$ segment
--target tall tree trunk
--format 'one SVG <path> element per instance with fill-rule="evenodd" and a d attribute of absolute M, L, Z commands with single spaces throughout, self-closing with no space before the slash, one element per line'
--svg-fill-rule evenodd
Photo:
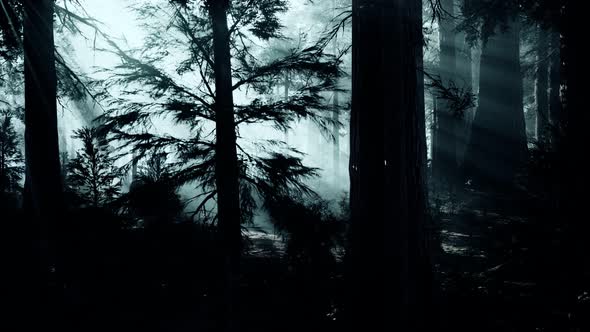
<path fill-rule="evenodd" d="M 289 97 L 290 83 L 290 76 L 288 72 L 286 74 L 285 72 L 284 85 L 284 97 L 285 101 L 287 101 Z M 289 144 L 289 132 L 287 129 L 284 134 L 284 140 L 287 145 Z"/>
<path fill-rule="evenodd" d="M 548 31 L 539 26 L 537 45 L 537 68 L 536 73 L 535 96 L 537 106 L 536 119 L 536 138 L 539 143 L 547 143 L 549 126 L 549 97 L 548 95 L 549 71 L 548 47 L 549 49 Z"/>
<path fill-rule="evenodd" d="M 480 69 L 479 104 L 473 123 L 470 143 L 466 157 L 466 170 L 469 176 L 474 180 L 474 184 L 496 186 L 507 188 L 512 184 L 527 154 L 527 146 L 523 106 L 523 92 L 519 48 L 519 23 L 513 20 L 509 22 L 507 32 L 498 28 L 495 35 L 491 36 L 483 46 Z"/>
<path fill-rule="evenodd" d="M 550 84 L 549 97 L 549 116 L 552 127 L 552 131 L 551 135 L 553 143 L 555 144 L 555 138 L 558 133 L 558 129 L 561 123 L 560 119 L 562 106 L 560 92 L 561 94 L 561 47 L 560 34 L 558 31 L 552 30 L 550 34 L 550 48 L 551 52 L 550 59 L 550 67 L 549 80 Z"/>
<path fill-rule="evenodd" d="M 332 170 L 335 183 L 338 183 L 340 179 L 340 128 L 339 110 L 340 104 L 339 97 L 339 93 L 335 90 L 333 98 L 333 103 L 334 111 L 332 115 L 332 119 L 334 123 L 332 130 L 333 142 L 333 147 Z"/>
<path fill-rule="evenodd" d="M 582 306 L 577 299 L 587 287 L 588 275 L 590 275 L 590 259 L 588 255 L 590 244 L 587 239 L 587 235 L 590 230 L 590 226 L 583 216 L 587 213 L 587 195 L 584 195 L 590 185 L 590 176 L 587 169 L 587 127 L 590 122 L 590 114 L 588 110 L 586 81 L 590 74 L 589 64 L 586 55 L 585 29 L 580 29 L 580 24 L 585 18 L 584 2 L 572 0 L 565 0 L 565 8 L 562 26 L 563 43 L 561 51 L 563 82 L 565 88 L 563 116 L 564 130 L 565 135 L 563 143 L 559 149 L 563 163 L 560 173 L 563 175 L 561 193 L 561 218 L 564 222 L 569 238 L 567 242 L 569 252 L 565 255 L 568 272 L 565 282 L 568 295 L 572 305 Z M 585 319 L 583 311 L 578 318 L 574 311 L 573 320 Z"/>
<path fill-rule="evenodd" d="M 397 330 L 401 327 L 409 331 L 421 330 L 425 322 L 422 318 L 428 271 L 423 235 L 425 200 L 423 172 L 425 134 L 423 100 L 423 92 L 416 90 L 420 88 L 417 59 L 422 52 L 421 1 L 400 0 L 396 1 L 353 0 L 353 48 L 351 132 L 351 156 L 350 163 L 351 193 L 350 202 L 352 222 L 350 244 L 352 299 L 349 303 L 353 330 L 378 331 Z"/>
<path fill-rule="evenodd" d="M 437 106 L 437 126 L 436 130 L 437 140 L 437 162 L 433 164 L 434 176 L 435 181 L 444 182 L 451 188 L 455 186 L 457 177 L 457 118 L 453 113 L 449 101 L 438 97 Z M 454 20 L 455 12 L 454 0 L 442 0 L 441 4 L 444 9 L 446 14 L 439 22 L 440 44 L 440 51 L 439 74 L 444 85 L 448 86 L 453 82 L 457 85 L 457 56 L 456 37 Z"/>
<path fill-rule="evenodd" d="M 333 103 L 334 111 L 332 115 L 332 120 L 334 123 L 332 130 L 333 142 L 332 170 L 334 181 L 336 184 L 340 182 L 340 155 L 341 157 L 340 148 L 340 115 L 339 111 L 340 107 L 340 95 L 338 91 L 335 91 L 333 97 Z M 334 54 L 338 54 L 338 40 L 336 35 L 333 41 L 333 48 Z M 333 16 L 335 17 L 338 15 L 337 8 L 337 0 L 332 1 Z"/>
<path fill-rule="evenodd" d="M 239 195 L 239 173 L 237 153 L 232 82 L 230 45 L 227 15 L 230 0 L 209 0 L 208 2 L 213 31 L 214 67 L 216 95 L 215 102 L 216 128 L 216 162 L 217 216 L 225 262 L 226 282 L 226 315 L 224 323 L 227 330 L 237 330 L 236 317 L 234 305 L 235 307 L 237 301 L 238 271 L 241 249 L 241 219 Z"/>
<path fill-rule="evenodd" d="M 473 78 L 473 67 L 472 46 L 468 41 L 466 33 L 463 32 L 458 34 L 458 42 L 459 43 L 457 58 L 457 71 L 460 78 L 457 83 L 466 90 L 473 92 L 474 91 Z M 457 163 L 460 168 L 463 167 L 466 150 L 468 146 L 474 110 L 473 108 L 469 108 L 458 121 L 457 130 Z M 469 0 L 463 0 L 463 8 L 468 5 Z"/>
<path fill-rule="evenodd" d="M 26 179 L 27 191 L 29 195 L 30 211 L 34 217 L 43 219 L 47 222 L 54 221 L 63 211 L 63 191 L 61 179 L 61 172 L 58 137 L 56 94 L 57 88 L 54 49 L 53 26 L 53 0 L 25 0 L 24 4 L 25 14 L 24 28 L 25 80 L 25 125 Z"/>
<path fill-rule="evenodd" d="M 47 323 L 47 328 L 52 329 L 51 323 L 57 313 L 47 288 L 47 278 L 50 271 L 57 272 L 50 277 L 60 276 L 64 269 L 59 253 L 60 238 L 63 228 L 64 197 L 61 173 L 58 132 L 56 95 L 57 89 L 54 48 L 53 26 L 54 0 L 24 0 L 23 45 L 24 51 L 25 105 L 25 154 L 26 168 L 25 191 L 25 211 L 32 220 L 34 227 L 24 236 L 39 235 L 32 244 L 34 256 L 38 261 L 27 265 L 23 270 L 25 284 L 20 295 L 27 303 L 30 314 Z M 24 238 L 22 243 L 30 243 L 30 239 Z M 31 248 L 23 248 L 25 253 Z"/>

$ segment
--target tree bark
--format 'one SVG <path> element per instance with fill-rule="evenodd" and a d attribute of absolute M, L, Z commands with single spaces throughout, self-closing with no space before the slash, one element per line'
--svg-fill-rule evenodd
<path fill-rule="evenodd" d="M 339 93 L 335 90 L 333 98 L 333 103 L 334 111 L 332 115 L 332 119 L 334 123 L 332 130 L 333 142 L 333 157 L 332 164 L 333 168 L 332 171 L 333 173 L 334 183 L 338 183 L 340 178 L 340 126 L 339 111 L 340 104 L 339 97 Z"/>
<path fill-rule="evenodd" d="M 24 11 L 23 34 L 25 94 L 25 153 L 26 171 L 24 201 L 25 212 L 32 222 L 32 229 L 28 229 L 21 243 L 29 243 L 33 246 L 32 254 L 22 270 L 23 276 L 20 296 L 27 304 L 27 312 L 45 322 L 46 327 L 52 329 L 51 322 L 57 314 L 52 297 L 48 291 L 47 282 L 49 271 L 53 271 L 51 278 L 60 277 L 64 267 L 60 258 L 59 239 L 63 234 L 63 222 L 65 206 L 60 161 L 56 103 L 57 83 L 55 64 L 53 26 L 54 0 L 23 0 Z M 22 252 L 28 253 L 29 248 L 25 244 Z M 27 236 L 35 237 L 32 242 Z"/>
<path fill-rule="evenodd" d="M 550 48 L 551 52 L 550 59 L 550 68 L 549 79 L 550 83 L 549 96 L 549 116 L 552 128 L 551 138 L 555 145 L 555 136 L 558 135 L 558 129 L 561 123 L 560 119 L 562 111 L 562 106 L 560 92 L 561 94 L 561 46 L 560 33 L 557 31 L 551 31 L 550 38 Z"/>
<path fill-rule="evenodd" d="M 350 238 L 351 288 L 350 315 L 353 331 L 381 331 L 405 329 L 409 331 L 421 330 L 425 322 L 423 318 L 428 276 L 428 264 L 423 234 L 425 216 L 424 169 L 425 130 L 423 122 L 423 92 L 417 91 L 420 87 L 417 60 L 422 51 L 421 1 L 398 0 L 393 2 L 381 0 L 354 0 L 353 5 L 353 48 L 351 132 L 351 156 L 349 168 L 351 183 L 350 203 L 352 222 Z"/>
<path fill-rule="evenodd" d="M 479 105 L 473 123 L 470 143 L 466 157 L 466 172 L 475 185 L 501 187 L 506 189 L 511 186 L 526 157 L 527 151 L 527 145 L 523 106 L 523 91 L 519 49 L 520 40 L 519 25 L 518 21 L 512 20 L 508 25 L 508 31 L 497 29 L 496 34 L 490 37 L 483 47 L 480 68 Z"/>
<path fill-rule="evenodd" d="M 548 55 L 549 41 L 547 36 L 548 31 L 539 26 L 537 45 L 537 68 L 536 73 L 535 96 L 537 106 L 536 119 L 536 138 L 539 143 L 544 144 L 548 143 L 549 117 L 549 98 L 548 94 L 549 72 L 549 62 Z"/>
<path fill-rule="evenodd" d="M 241 251 L 241 219 L 239 195 L 239 173 L 237 153 L 232 82 L 230 44 L 227 18 L 228 0 L 218 1 L 209 0 L 208 4 L 212 23 L 213 34 L 214 66 L 216 95 L 215 102 L 216 128 L 216 165 L 217 217 L 225 263 L 226 293 L 226 316 L 224 320 L 226 330 L 233 331 L 237 329 L 235 309 L 237 302 L 238 270 Z"/>
<path fill-rule="evenodd" d="M 24 5 L 25 12 L 24 31 L 25 105 L 25 125 L 26 179 L 29 206 L 29 210 L 35 218 L 41 218 L 48 222 L 57 221 L 63 210 L 63 189 L 61 179 L 61 169 L 59 153 L 56 94 L 57 88 L 54 49 L 53 26 L 53 0 L 25 0 Z"/>
<path fill-rule="evenodd" d="M 434 181 L 443 182 L 451 188 L 455 188 L 457 177 L 457 145 L 458 141 L 457 132 L 457 124 L 458 120 L 450 106 L 450 102 L 442 98 L 438 98 L 437 103 L 437 125 L 436 129 L 437 141 L 437 159 L 435 164 L 433 164 L 434 176 Z M 454 21 L 455 11 L 454 0 L 442 0 L 441 4 L 445 11 L 445 16 L 439 21 L 440 49 L 439 75 L 444 85 L 449 86 L 452 82 L 458 85 L 457 78 L 457 52 L 456 37 Z"/>
<path fill-rule="evenodd" d="M 562 145 L 559 146 L 560 158 L 563 162 L 559 173 L 563 175 L 561 193 L 561 215 L 568 234 L 566 262 L 568 273 L 566 281 L 568 295 L 574 310 L 576 303 L 582 308 L 577 299 L 587 285 L 588 276 L 590 272 L 590 260 L 588 254 L 590 247 L 587 237 L 590 226 L 584 218 L 587 208 L 587 195 L 583 194 L 590 185 L 590 176 L 587 170 L 587 126 L 590 121 L 590 114 L 587 110 L 586 83 L 590 70 L 586 55 L 585 31 L 578 25 L 585 19 L 584 2 L 572 0 L 564 0 L 565 8 L 562 25 L 563 44 L 561 52 L 564 93 L 564 106 L 562 119 L 565 135 Z M 573 322 L 580 318 L 584 319 L 584 312 L 577 318 L 574 312 Z"/>
<path fill-rule="evenodd" d="M 459 42 L 458 53 L 457 70 L 459 78 L 458 83 L 465 89 L 474 92 L 473 76 L 473 68 L 472 45 L 468 42 L 466 33 L 463 32 L 458 34 L 458 44 Z M 474 108 L 469 108 L 458 121 L 457 130 L 457 164 L 460 170 L 464 164 L 465 154 L 468 146 L 474 112 Z M 463 0 L 463 7 L 468 6 L 468 0 Z"/>

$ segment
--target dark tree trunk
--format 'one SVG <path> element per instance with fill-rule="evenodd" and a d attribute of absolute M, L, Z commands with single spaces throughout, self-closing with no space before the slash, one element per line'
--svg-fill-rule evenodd
<path fill-rule="evenodd" d="M 587 167 L 587 126 L 590 121 L 590 115 L 587 104 L 587 79 L 590 75 L 589 64 L 586 54 L 586 41 L 585 30 L 580 28 L 580 24 L 585 18 L 584 2 L 572 0 L 565 0 L 565 11 L 563 19 L 563 42 L 561 55 L 563 67 L 563 83 L 565 87 L 563 118 L 565 138 L 560 148 L 562 154 L 560 160 L 563 160 L 563 166 L 560 171 L 563 176 L 561 192 L 561 217 L 565 224 L 569 238 L 567 242 L 569 251 L 566 255 L 568 274 L 565 284 L 567 284 L 567 293 L 573 305 L 581 303 L 576 299 L 587 288 L 590 274 L 590 260 L 588 254 L 590 247 L 587 236 L 590 229 L 590 225 L 584 217 L 587 213 L 587 195 L 582 194 L 588 191 L 590 184 L 590 178 Z M 574 322 L 579 319 L 588 319 L 584 312 L 574 313 L 573 318 Z"/>
<path fill-rule="evenodd" d="M 421 86 L 417 60 L 422 51 L 421 1 L 382 1 L 354 0 L 353 5 L 353 49 L 350 177 L 351 181 L 351 208 L 352 218 L 350 251 L 352 296 L 349 307 L 353 331 L 378 331 L 398 330 L 419 331 L 425 322 L 423 318 L 426 293 L 429 288 L 427 258 L 423 237 L 425 201 L 424 182 L 424 114 Z"/>
<path fill-rule="evenodd" d="M 460 45 L 457 56 L 457 70 L 459 78 L 457 83 L 466 90 L 473 92 L 474 91 L 473 80 L 473 68 L 472 47 L 468 42 L 466 33 L 463 32 L 458 34 L 458 41 Z M 474 108 L 469 108 L 458 121 L 457 128 L 457 164 L 461 169 L 463 165 L 466 151 L 468 146 L 474 112 Z M 468 0 L 463 0 L 463 7 L 468 6 Z"/>
<path fill-rule="evenodd" d="M 434 176 L 434 180 L 446 184 L 450 188 L 455 186 L 457 178 L 457 124 L 458 120 L 450 106 L 450 102 L 442 98 L 438 98 L 437 103 L 437 125 L 436 129 L 437 143 L 437 156 L 436 163 L 433 164 Z M 440 52 L 439 75 L 444 85 L 448 86 L 453 82 L 457 85 L 457 56 L 456 37 L 454 19 L 455 14 L 454 5 L 454 0 L 442 0 L 441 4 L 444 8 L 446 15 L 439 21 L 440 31 Z"/>
<path fill-rule="evenodd" d="M 290 83 L 290 77 L 289 73 L 285 73 L 284 86 L 284 97 L 285 101 L 287 101 L 289 97 Z M 285 131 L 284 136 L 285 143 L 289 144 L 289 130 Z"/>
<path fill-rule="evenodd" d="M 527 154 L 527 146 L 523 106 L 523 92 L 519 48 L 519 22 L 511 21 L 508 25 L 508 31 L 497 29 L 496 34 L 490 37 L 483 47 L 480 69 L 479 104 L 473 123 L 470 143 L 466 157 L 466 169 L 468 176 L 472 178 L 475 185 L 488 185 L 509 188 L 513 182 Z"/>
<path fill-rule="evenodd" d="M 537 141 L 544 144 L 548 142 L 549 118 L 549 98 L 548 94 L 549 74 L 549 62 L 548 55 L 549 41 L 547 36 L 549 32 L 541 27 L 539 29 L 537 44 L 537 68 L 536 73 L 535 96 L 537 106 L 536 119 L 536 137 Z"/>
<path fill-rule="evenodd" d="M 227 330 L 237 330 L 237 325 L 235 321 L 235 306 L 237 299 L 237 283 L 238 271 L 241 249 L 241 219 L 239 195 L 239 173 L 237 153 L 232 82 L 230 44 L 227 18 L 228 0 L 216 1 L 208 2 L 212 22 L 213 34 L 215 86 L 216 90 L 215 106 L 216 122 L 216 162 L 217 218 L 221 239 L 221 243 L 225 261 L 226 295 L 226 316 L 223 320 Z"/>
<path fill-rule="evenodd" d="M 27 206 L 33 217 L 42 219 L 47 222 L 56 221 L 63 211 L 63 191 L 61 179 L 61 171 L 57 119 L 56 91 L 57 87 L 54 50 L 53 27 L 53 0 L 28 0 L 24 2 L 25 15 L 24 28 L 25 108 L 25 120 L 26 182 L 29 206 Z"/>
<path fill-rule="evenodd" d="M 339 94 L 336 90 L 333 97 L 333 103 L 334 111 L 332 115 L 332 119 L 334 123 L 332 130 L 333 142 L 333 158 L 332 162 L 333 168 L 332 170 L 335 183 L 339 182 L 340 176 L 340 171 L 339 173 L 340 165 L 340 125 L 339 112 L 338 110 L 340 106 Z"/>
<path fill-rule="evenodd" d="M 29 229 L 22 239 L 22 243 L 32 244 L 32 257 L 22 258 L 26 266 L 21 270 L 23 274 L 21 293 L 19 300 L 27 303 L 27 312 L 45 324 L 46 328 L 52 329 L 51 322 L 58 313 L 48 291 L 47 280 L 51 270 L 58 273 L 51 273 L 52 278 L 62 274 L 64 266 L 59 258 L 59 236 L 63 233 L 64 201 L 60 161 L 56 103 L 57 83 L 54 51 L 53 22 L 54 0 L 23 0 L 24 11 L 23 34 L 25 93 L 25 150 L 26 172 L 24 200 L 26 213 L 33 223 L 33 229 Z M 26 256 L 31 248 L 25 246 L 19 254 Z M 22 322 L 30 324 L 25 318 Z M 26 237 L 34 237 L 33 241 Z"/>
<path fill-rule="evenodd" d="M 549 113 L 550 122 L 552 126 L 552 137 L 554 138 L 561 123 L 560 119 L 562 106 L 560 92 L 561 94 L 561 46 L 560 35 L 558 31 L 551 31 L 550 38 L 550 50 L 551 48 L 550 62 L 549 85 L 550 83 L 549 98 L 549 106 L 550 108 Z M 552 140 L 555 142 L 555 139 Z"/>

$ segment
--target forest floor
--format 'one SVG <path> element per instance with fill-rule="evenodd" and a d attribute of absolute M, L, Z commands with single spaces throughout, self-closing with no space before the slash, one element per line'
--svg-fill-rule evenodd
<path fill-rule="evenodd" d="M 446 204 L 434 204 L 440 244 L 439 254 L 435 258 L 436 277 L 441 289 L 440 300 L 440 320 L 447 331 L 588 331 L 569 328 L 573 326 L 583 326 L 590 315 L 588 304 L 588 293 L 581 293 L 579 305 L 573 310 L 565 302 L 566 276 L 562 260 L 560 232 L 549 213 L 550 209 L 536 199 L 518 191 L 500 194 L 492 194 L 470 189 L 451 197 L 441 197 Z"/>

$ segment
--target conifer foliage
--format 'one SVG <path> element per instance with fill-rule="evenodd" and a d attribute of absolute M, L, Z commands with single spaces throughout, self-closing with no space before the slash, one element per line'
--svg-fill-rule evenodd
<path fill-rule="evenodd" d="M 178 165 L 173 175 L 177 185 L 194 184 L 202 190 L 195 216 L 211 216 L 212 201 L 217 200 L 216 157 L 218 150 L 220 111 L 228 106 L 219 104 L 213 39 L 214 31 L 210 18 L 212 7 L 207 1 L 174 1 L 166 3 L 154 3 L 135 8 L 148 34 L 143 50 L 128 51 L 111 42 L 109 52 L 116 54 L 122 62 L 111 72 L 106 72 L 108 78 L 101 82 L 109 109 L 99 120 L 102 124 L 101 129 L 114 142 L 125 142 L 121 153 L 128 153 L 131 149 L 140 158 L 155 150 L 166 149 Z M 302 164 L 303 155 L 279 140 L 264 137 L 248 138 L 240 135 L 240 130 L 247 126 L 266 124 L 281 130 L 287 130 L 297 119 L 311 119 L 321 128 L 328 130 L 333 126 L 333 113 L 340 111 L 327 103 L 328 92 L 337 90 L 336 81 L 341 74 L 339 57 L 325 53 L 322 42 L 303 42 L 285 54 L 263 61 L 259 55 L 266 50 L 259 45 L 282 36 L 279 15 L 288 9 L 286 0 L 247 1 L 236 0 L 230 2 L 227 11 L 232 84 L 230 92 L 234 95 L 233 112 L 238 163 L 241 212 L 243 222 L 251 218 L 257 197 L 264 199 L 287 192 L 297 194 L 311 192 L 302 180 L 315 175 L 316 170 Z M 274 82 L 282 80 L 288 73 L 305 79 L 286 99 L 278 99 L 271 93 Z M 163 12 L 171 20 L 162 22 Z M 281 181 L 270 175 L 280 173 Z M 162 130 L 162 123 L 173 130 Z M 123 91 L 119 94 L 111 93 L 115 89 Z"/>
<path fill-rule="evenodd" d="M 79 140 L 82 144 L 82 148 L 77 153 L 75 158 L 69 162 L 68 169 L 67 182 L 79 196 L 83 202 L 93 207 L 101 207 L 107 205 L 113 201 L 119 194 L 120 179 L 114 166 L 114 158 L 110 156 L 107 143 L 97 135 L 96 129 L 85 127 L 76 131 L 73 138 Z"/>
<path fill-rule="evenodd" d="M 1 194 L 14 192 L 18 189 L 20 189 L 20 183 L 24 174 L 24 160 L 20 148 L 20 140 L 16 132 L 12 123 L 12 119 L 13 117 L 9 111 L 2 111 L 0 114 L 0 190 Z"/>

